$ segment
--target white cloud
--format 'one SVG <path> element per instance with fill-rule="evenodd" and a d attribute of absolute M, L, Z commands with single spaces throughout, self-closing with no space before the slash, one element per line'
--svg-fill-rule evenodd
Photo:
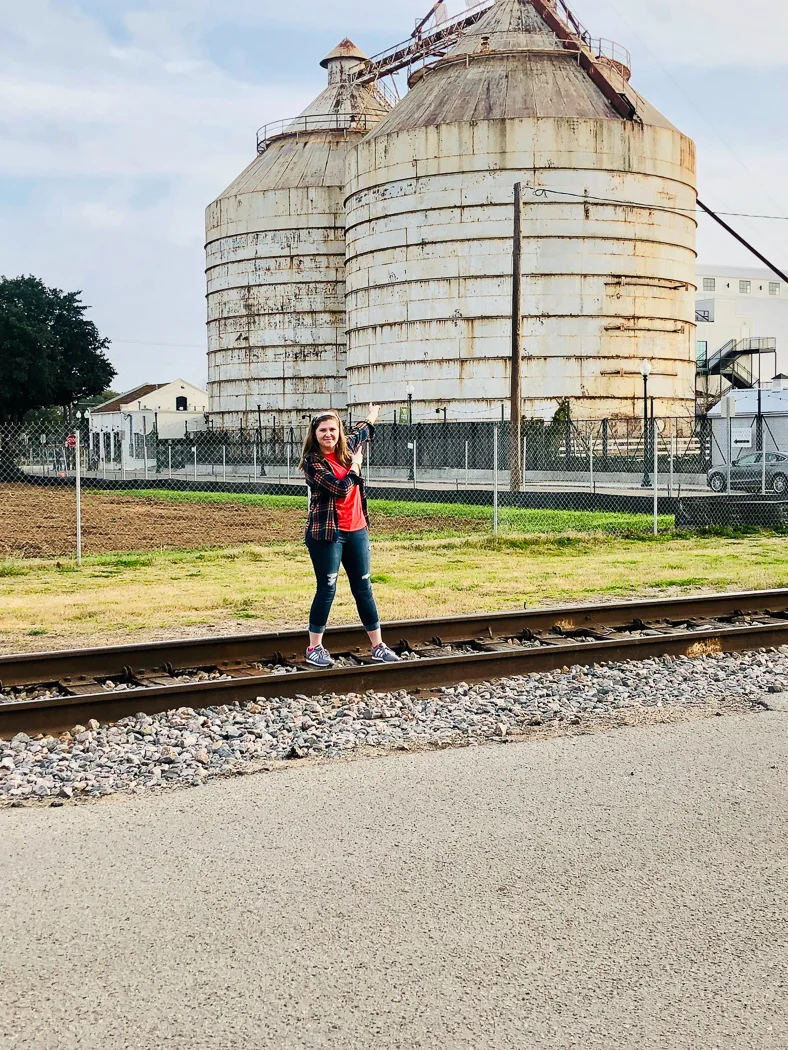
<path fill-rule="evenodd" d="M 168 378 L 173 373 L 204 383 L 206 370 L 204 355 L 203 210 L 254 156 L 255 129 L 267 121 L 302 110 L 314 93 L 309 87 L 246 84 L 234 79 L 206 59 L 192 38 L 179 47 L 174 31 L 159 42 L 152 21 L 136 22 L 130 46 L 119 47 L 97 23 L 42 0 L 15 8 L 0 47 L 0 176 L 26 180 L 35 188 L 29 205 L 0 208 L 0 274 L 35 273 L 50 283 L 69 289 L 82 288 L 102 332 L 117 342 L 110 354 L 121 372 L 118 384 L 127 387 L 142 379 Z"/>
<path fill-rule="evenodd" d="M 82 220 L 88 229 L 101 230 L 111 229 L 115 230 L 128 226 L 129 212 L 117 207 L 113 207 L 101 202 L 87 202 L 74 210 L 75 216 Z"/>
<path fill-rule="evenodd" d="M 707 206 L 718 212 L 726 212 L 788 216 L 788 191 L 782 174 L 788 164 L 788 149 L 776 147 L 770 150 L 766 147 L 748 152 L 743 160 L 737 160 L 723 146 L 709 142 L 699 153 L 699 195 Z M 723 220 L 780 268 L 788 268 L 788 221 L 723 214 Z M 724 262 L 756 267 L 762 265 L 745 247 L 740 245 L 708 216 L 700 216 L 699 221 L 698 248 L 699 258 L 706 263 Z"/>
<path fill-rule="evenodd" d="M 744 7 L 735 0 L 569 0 L 594 37 L 613 36 L 631 50 L 645 46 L 666 63 L 713 67 L 786 65 L 783 41 L 788 34 L 788 6 L 768 0 L 759 0 Z M 271 0 L 229 0 L 222 6 L 222 18 L 254 24 L 267 23 L 304 29 L 335 29 L 339 32 L 385 31 L 391 33 L 391 44 L 408 37 L 416 21 L 430 10 L 433 0 L 389 0 L 383 3 L 360 3 L 356 0 L 293 0 L 286 4 Z M 446 0 L 450 15 L 458 14 L 467 9 L 464 0 Z M 184 6 L 189 7 L 192 0 L 183 0 Z"/>
<path fill-rule="evenodd" d="M 0 176 L 31 183 L 32 199 L 0 207 L 0 273 L 36 273 L 61 288 L 82 288 L 102 331 L 116 341 L 112 358 L 122 366 L 121 386 L 180 375 L 204 383 L 203 210 L 253 157 L 256 127 L 300 111 L 317 92 L 314 64 L 298 49 L 300 31 L 387 35 L 392 44 L 406 37 L 432 0 L 391 0 L 386 4 L 359 4 L 357 0 L 227 0 L 221 6 L 207 0 L 149 0 L 143 11 L 141 0 L 130 0 L 114 35 L 97 19 L 60 0 L 29 0 L 8 6 L 0 39 Z M 662 0 L 577 0 L 578 12 L 594 34 L 617 37 L 637 55 L 636 76 L 648 63 L 680 81 L 680 64 L 737 69 L 783 62 L 780 40 L 787 27 L 785 8 L 750 7 L 745 16 L 728 0 Z M 713 108 L 713 100 L 695 99 L 731 140 L 730 149 L 703 128 L 698 138 L 702 194 L 708 204 L 726 210 L 788 214 L 788 197 L 781 178 L 788 156 L 785 141 L 767 141 L 759 148 L 738 149 L 735 139 L 743 132 Z M 216 24 L 275 28 L 278 34 L 291 27 L 294 68 L 286 85 L 269 78 L 260 85 L 232 76 L 210 59 L 210 32 Z M 699 247 L 701 259 L 751 263 L 751 257 L 707 220 L 701 220 Z M 731 218 L 731 223 L 780 263 L 787 224 Z M 672 101 L 669 114 L 682 127 L 690 110 L 676 114 Z M 649 97 L 661 109 L 663 100 L 654 91 L 652 78 Z M 775 71 L 774 88 L 778 93 L 785 74 Z M 463 0 L 450 0 L 450 10 L 461 10 Z"/>
<path fill-rule="evenodd" d="M 634 54 L 645 50 L 667 65 L 689 65 L 700 68 L 786 66 L 786 55 L 782 41 L 788 32 L 788 7 L 765 0 L 743 6 L 735 0 L 619 0 L 574 0 L 573 5 L 594 36 L 614 36 Z"/>
<path fill-rule="evenodd" d="M 241 21 L 250 24 L 268 24 L 305 29 L 336 29 L 340 35 L 366 31 L 386 31 L 392 34 L 392 45 L 408 37 L 414 28 L 415 21 L 427 13 L 432 5 L 433 0 L 386 0 L 374 3 L 360 3 L 356 0 L 292 0 L 288 3 L 281 3 L 276 0 L 229 0 L 222 7 L 222 20 Z M 465 9 L 463 0 L 449 0 L 449 7 L 454 13 Z"/>

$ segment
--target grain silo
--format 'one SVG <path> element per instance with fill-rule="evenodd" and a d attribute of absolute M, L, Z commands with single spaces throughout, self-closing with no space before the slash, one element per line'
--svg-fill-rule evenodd
<path fill-rule="evenodd" d="M 346 404 L 344 270 L 345 253 L 343 191 L 346 151 L 379 121 L 389 107 L 376 88 L 354 86 L 351 75 L 366 58 L 347 38 L 320 64 L 328 70 L 328 88 L 299 116 L 260 129 L 257 158 L 206 211 L 206 232 L 210 411 L 218 426 L 258 425 L 258 407 L 265 423 L 296 424 L 308 413 Z"/>
<path fill-rule="evenodd" d="M 626 55 L 593 41 L 549 0 L 499 0 L 444 58 L 412 77 L 408 96 L 348 155 L 347 224 L 348 388 L 354 413 L 372 399 L 393 408 L 404 403 L 407 385 L 414 385 L 413 418 L 435 420 L 437 411 L 447 407 L 449 418 L 500 418 L 510 390 L 514 183 L 523 182 L 523 410 L 526 416 L 550 415 L 568 397 L 576 418 L 616 417 L 640 412 L 640 361 L 648 357 L 653 367 L 650 389 L 660 414 L 694 414 L 695 153 L 693 144 L 630 87 Z"/>

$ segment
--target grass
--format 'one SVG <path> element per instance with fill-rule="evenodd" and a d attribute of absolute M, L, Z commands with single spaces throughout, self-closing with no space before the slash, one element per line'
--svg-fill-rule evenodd
<path fill-rule="evenodd" d="M 0 578 L 16 577 L 26 575 L 29 571 L 26 565 L 11 560 L 4 562 L 0 562 Z"/>
<path fill-rule="evenodd" d="M 99 496 L 130 497 L 148 500 L 153 499 L 174 503 L 190 503 L 238 504 L 246 506 L 260 506 L 272 509 L 305 509 L 307 502 L 306 496 L 284 496 L 251 494 L 238 492 L 207 492 L 158 489 L 140 489 L 116 490 L 92 489 L 91 494 Z"/>
<path fill-rule="evenodd" d="M 474 536 L 375 541 L 373 547 L 373 580 L 382 618 L 405 619 L 488 610 L 504 610 L 555 603 L 691 592 L 788 586 L 788 546 L 781 535 L 679 536 L 667 533 L 654 538 L 645 533 L 624 537 L 598 531 L 563 535 Z M 6 652 L 41 646 L 39 636 L 46 636 L 46 648 L 240 630 L 271 630 L 304 625 L 313 590 L 313 576 L 307 553 L 301 542 L 277 542 L 272 544 L 183 551 L 111 554 L 86 558 L 81 568 L 63 561 L 0 562 L 0 648 Z M 356 612 L 343 576 L 332 622 L 355 622 Z"/>
<path fill-rule="evenodd" d="M 386 519 L 420 520 L 419 536 L 435 538 L 466 535 L 470 526 L 477 524 L 487 531 L 493 518 L 493 506 L 453 503 L 440 503 L 373 499 L 369 501 L 371 515 L 375 518 L 377 535 L 395 538 L 411 534 L 401 527 L 394 530 L 387 528 Z M 635 534 L 652 532 L 653 518 L 648 514 L 628 514 L 594 511 L 506 508 L 499 508 L 499 519 L 508 531 L 530 534 L 553 534 L 571 532 L 614 532 L 620 534 Z M 199 492 L 151 489 L 125 490 L 123 496 L 147 501 L 154 500 L 174 503 L 235 505 L 307 512 L 307 496 L 275 496 L 229 492 Z M 672 517 L 663 516 L 659 520 L 660 531 L 672 528 Z M 118 492 L 95 490 L 94 495 L 118 497 Z M 430 526 L 424 528 L 424 521 L 430 521 Z"/>

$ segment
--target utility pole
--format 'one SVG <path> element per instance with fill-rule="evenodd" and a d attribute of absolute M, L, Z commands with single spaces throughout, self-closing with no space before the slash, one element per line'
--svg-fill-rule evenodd
<path fill-rule="evenodd" d="M 521 434 L 522 400 L 522 206 L 522 183 L 517 182 L 514 188 L 513 286 L 512 309 L 511 393 L 510 424 L 510 490 L 519 492 L 522 483 Z"/>

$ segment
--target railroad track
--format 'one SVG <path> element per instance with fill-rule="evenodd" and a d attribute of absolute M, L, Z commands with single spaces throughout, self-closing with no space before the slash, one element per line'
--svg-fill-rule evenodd
<path fill-rule="evenodd" d="M 0 656 L 0 738 L 18 733 L 57 732 L 94 718 L 107 723 L 138 712 L 153 714 L 174 708 L 215 706 L 260 697 L 356 693 L 372 690 L 420 689 L 559 668 L 566 665 L 642 659 L 658 655 L 689 655 L 719 651 L 742 651 L 788 644 L 788 589 L 639 601 L 605 605 L 584 605 L 385 624 L 386 639 L 403 658 L 399 664 L 381 665 L 370 662 L 366 634 L 361 628 L 335 628 L 326 633 L 326 642 L 338 665 L 328 671 L 311 670 L 304 661 L 303 631 L 198 639 L 105 648 Z"/>

